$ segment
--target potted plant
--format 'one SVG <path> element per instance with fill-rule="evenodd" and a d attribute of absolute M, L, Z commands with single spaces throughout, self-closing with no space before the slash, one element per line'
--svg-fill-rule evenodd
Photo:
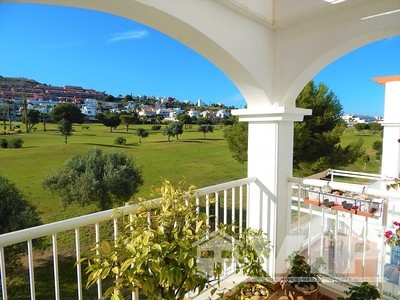
<path fill-rule="evenodd" d="M 400 222 L 395 221 L 394 220 L 393 225 L 397 227 L 394 231 L 390 230 L 385 232 L 386 242 L 390 247 L 396 246 L 400 246 Z"/>
<path fill-rule="evenodd" d="M 113 280 L 110 288 L 106 290 L 104 297 L 111 297 L 111 299 L 123 299 L 132 291 L 137 289 L 149 299 L 183 299 L 188 292 L 195 291 L 202 291 L 205 287 L 209 280 L 208 274 L 204 274 L 199 266 L 199 257 L 197 244 L 210 234 L 209 229 L 206 225 L 206 215 L 198 210 L 195 202 L 196 190 L 195 186 L 190 186 L 188 191 L 183 191 L 181 186 L 174 188 L 169 181 L 165 181 L 159 191 L 161 195 L 161 200 L 158 204 L 145 202 L 141 203 L 142 206 L 135 215 L 123 218 L 124 226 L 115 241 L 108 242 L 104 241 L 95 247 L 96 254 L 79 262 L 87 261 L 88 265 L 86 269 L 88 276 L 87 288 L 91 286 L 99 279 L 109 278 Z M 259 260 L 255 257 L 257 245 L 263 245 L 264 251 L 268 250 L 265 246 L 271 244 L 262 232 L 253 230 L 244 230 L 240 238 L 237 261 L 242 264 L 249 273 L 259 274 L 260 268 Z M 222 270 L 220 263 L 214 263 L 213 278 L 218 278 Z"/>
<path fill-rule="evenodd" d="M 380 294 L 376 287 L 372 285 L 367 282 L 362 282 L 361 285 L 353 286 L 348 289 L 348 290 L 344 292 L 347 296 L 348 297 L 339 297 L 338 300 L 373 300 L 378 299 L 380 298 Z"/>
<path fill-rule="evenodd" d="M 286 296 L 290 299 L 297 299 L 297 297 L 302 297 L 305 299 L 318 299 L 319 292 L 319 288 L 318 284 L 319 280 L 318 274 L 316 272 L 320 266 L 324 265 L 325 263 L 322 258 L 318 258 L 315 263 L 311 265 L 307 262 L 305 258 L 299 251 L 295 251 L 289 256 L 287 260 L 290 265 L 289 273 L 287 277 L 282 281 L 282 288 L 284 289 Z"/>

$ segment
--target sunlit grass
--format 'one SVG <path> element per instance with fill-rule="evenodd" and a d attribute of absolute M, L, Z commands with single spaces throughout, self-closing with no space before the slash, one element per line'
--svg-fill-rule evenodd
<path fill-rule="evenodd" d="M 52 195 L 42 187 L 41 180 L 47 174 L 52 173 L 68 159 L 75 155 L 83 153 L 91 147 L 99 147 L 106 151 L 115 150 L 124 152 L 135 157 L 137 164 L 142 167 L 145 182 L 136 197 L 147 197 L 154 187 L 160 186 L 163 180 L 167 179 L 176 182 L 184 178 L 191 184 L 201 187 L 246 177 L 246 166 L 235 161 L 229 151 L 221 128 L 216 126 L 213 133 L 208 133 L 204 141 L 202 133 L 196 131 L 197 126 L 193 125 L 192 129 L 186 129 L 177 141 L 174 137 L 169 143 L 161 130 L 155 131 L 151 130 L 151 125 L 131 125 L 127 134 L 125 127 L 121 126 L 111 133 L 109 129 L 101 124 L 89 124 L 89 130 L 75 124 L 73 135 L 68 138 L 68 144 L 64 144 L 64 138 L 56 130 L 55 124 L 47 124 L 47 132 L 43 132 L 42 126 L 38 124 L 36 132 L 2 136 L 8 139 L 19 137 L 25 141 L 22 149 L 0 149 L 1 173 L 5 175 L 21 189 L 38 208 L 45 223 L 84 214 L 94 211 L 95 207 L 87 207 L 83 209 L 76 206 L 69 207 L 65 209 L 61 207 L 59 198 Z M 137 127 L 143 127 L 150 132 L 149 137 L 142 139 L 141 145 L 136 134 Z M 127 145 L 115 145 L 114 141 L 116 137 L 124 137 L 127 141 Z"/>

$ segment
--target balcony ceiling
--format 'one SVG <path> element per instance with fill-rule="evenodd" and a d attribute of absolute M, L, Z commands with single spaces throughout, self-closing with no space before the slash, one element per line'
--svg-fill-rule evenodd
<path fill-rule="evenodd" d="M 290 0 L 217 0 L 221 3 L 242 14 L 266 25 L 280 27 L 284 27 L 308 20 L 314 16 L 333 13 L 337 11 L 344 10 L 369 3 L 378 3 L 374 0 Z M 371 11 L 371 15 L 365 15 L 365 17 L 395 13 L 399 14 L 400 19 L 400 1 L 392 1 L 391 3 L 393 6 L 389 8 L 382 3 L 379 10 Z M 386 4 L 389 2 L 385 0 Z"/>

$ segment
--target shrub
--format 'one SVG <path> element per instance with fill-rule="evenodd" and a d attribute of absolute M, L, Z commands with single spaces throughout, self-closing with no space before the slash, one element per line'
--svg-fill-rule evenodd
<path fill-rule="evenodd" d="M 19 139 L 13 139 L 8 142 L 8 147 L 11 148 L 22 148 L 23 143 L 24 143 L 22 139 L 18 138 Z"/>
<path fill-rule="evenodd" d="M 121 145 L 125 145 L 126 143 L 126 139 L 122 137 L 117 137 L 114 141 L 115 144 Z"/>
<path fill-rule="evenodd" d="M 154 125 L 150 128 L 153 130 L 160 130 L 161 129 L 161 125 Z"/>
<path fill-rule="evenodd" d="M 3 148 L 7 148 L 8 147 L 8 143 L 6 139 L 0 139 L 0 147 Z"/>

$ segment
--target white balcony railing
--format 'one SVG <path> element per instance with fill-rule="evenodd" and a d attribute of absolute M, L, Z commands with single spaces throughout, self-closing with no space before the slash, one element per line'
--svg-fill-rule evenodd
<path fill-rule="evenodd" d="M 390 192 L 369 186 L 332 181 L 328 184 L 331 188 L 346 191 L 349 197 L 368 195 L 374 198 L 379 205 L 373 215 L 364 215 L 310 203 L 310 198 L 335 201 L 344 200 L 318 190 L 327 184 L 327 181 L 311 179 L 291 178 L 288 186 L 293 191 L 288 200 L 291 204 L 290 231 L 286 234 L 292 248 L 287 250 L 289 255 L 291 251 L 299 250 L 308 256 L 311 261 L 321 256 L 327 264 L 321 271 L 325 276 L 325 284 L 339 290 L 349 281 L 369 281 L 377 284 L 386 299 L 400 299 L 399 272 L 388 275 L 398 257 L 400 264 L 400 248 L 396 254 L 395 250 L 384 244 L 384 232 L 390 228 L 393 221 L 400 221 L 400 195 L 396 192 Z M 82 266 L 78 265 L 74 268 L 74 262 L 79 259 L 103 239 L 109 239 L 118 235 L 119 216 L 135 213 L 139 205 L 119 207 L 119 214 L 115 214 L 114 209 L 10 233 L 0 235 L 0 256 L 1 296 L 4 300 L 16 298 L 15 294 L 24 294 L 19 298 L 41 299 L 45 293 L 47 298 L 58 299 L 64 298 L 91 299 L 101 296 L 108 283 L 99 281 L 96 287 L 88 291 L 84 288 L 86 276 L 82 274 Z M 197 204 L 208 216 L 208 224 L 213 231 L 218 223 L 235 224 L 245 228 L 249 218 L 246 212 L 247 202 L 255 195 L 250 195 L 250 185 L 257 185 L 257 197 L 268 199 L 264 194 L 269 192 L 255 178 L 247 178 L 204 188 L 198 190 Z M 16 284 L 12 277 L 13 272 L 9 270 L 9 263 L 7 255 L 7 248 L 22 244 L 26 249 L 26 266 L 25 277 L 26 287 Z M 50 262 L 46 273 L 51 273 L 53 283 L 43 292 L 41 278 L 36 278 L 43 259 L 42 250 L 35 247 L 35 239 L 45 238 L 51 241 L 51 251 L 47 250 Z M 63 268 L 69 268 L 75 272 L 76 276 L 69 276 L 68 281 L 75 280 L 66 286 L 64 282 Z M 273 261 L 276 253 L 272 252 L 267 270 L 271 270 L 271 266 L 286 263 Z M 276 227 L 266 225 L 270 237 L 276 236 Z M 66 256 L 70 258 L 70 265 L 58 267 Z M 132 298 L 137 300 L 137 295 L 133 294 Z"/>
<path fill-rule="evenodd" d="M 74 261 L 81 259 L 82 253 L 87 251 L 103 239 L 109 239 L 113 234 L 115 239 L 118 234 L 119 215 L 134 214 L 140 205 L 131 205 L 118 208 L 119 214 L 115 214 L 115 210 L 109 210 L 27 229 L 0 235 L 0 265 L 1 289 L 0 298 L 5 300 L 15 298 L 14 293 L 22 293 L 19 287 L 17 292 L 12 285 L 13 281 L 11 276 L 7 277 L 7 248 L 21 243 L 26 245 L 27 271 L 25 282 L 29 282 L 29 291 L 24 291 L 29 295 L 23 298 L 40 299 L 42 291 L 36 291 L 41 285 L 35 277 L 35 268 L 38 264 L 35 259 L 40 251 L 34 248 L 34 240 L 41 238 L 51 238 L 51 254 L 54 289 L 50 298 L 56 299 L 71 298 L 70 294 L 66 296 L 60 277 L 59 258 L 62 247 L 67 244 L 73 249 L 73 259 L 69 268 L 73 268 Z M 240 225 L 244 229 L 247 223 L 246 208 L 250 184 L 256 184 L 256 178 L 247 178 L 199 189 L 196 200 L 199 209 L 203 209 L 208 216 L 207 223 L 213 231 L 219 223 Z M 76 282 L 71 284 L 76 293 L 73 297 L 79 299 L 100 297 L 104 289 L 102 282 L 98 282 L 96 291 L 92 291 L 90 296 L 85 296 L 86 291 L 84 287 L 85 283 L 81 265 L 76 265 Z M 50 295 L 52 291 L 46 291 L 46 295 Z M 154 199 L 150 201 L 156 202 L 161 199 Z M 137 299 L 137 294 L 131 296 Z M 62 244 L 60 247 L 60 239 Z"/>

